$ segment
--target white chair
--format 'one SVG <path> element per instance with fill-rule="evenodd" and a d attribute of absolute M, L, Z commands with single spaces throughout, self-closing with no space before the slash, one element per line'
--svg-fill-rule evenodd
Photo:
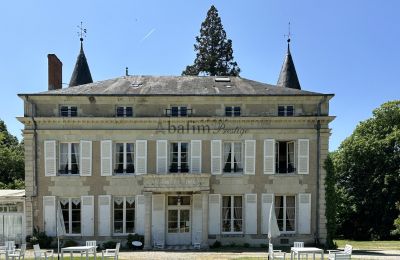
<path fill-rule="evenodd" d="M 339 250 L 328 250 L 329 255 L 328 256 L 328 260 L 346 260 L 351 259 L 352 251 L 352 246 L 347 244 L 346 244 L 344 249 L 343 251 Z"/>
<path fill-rule="evenodd" d="M 164 235 L 160 235 L 162 234 L 158 232 L 159 233 L 156 233 L 153 239 L 153 248 L 158 249 L 164 249 L 165 242 L 163 236 Z"/>
<path fill-rule="evenodd" d="M 287 253 L 280 251 L 282 250 L 274 250 L 273 248 L 273 244 L 270 243 L 269 245 L 269 249 L 268 254 L 270 260 L 279 259 L 285 259 L 285 254 Z"/>
<path fill-rule="evenodd" d="M 304 246 L 304 242 L 294 242 L 294 248 L 303 248 Z M 306 254 L 306 259 L 308 259 L 308 257 Z"/>
<path fill-rule="evenodd" d="M 25 253 L 26 249 L 26 244 L 22 244 L 20 249 L 15 249 L 15 250 L 10 252 L 8 255 L 8 257 L 14 260 L 15 258 L 19 258 L 17 259 L 20 260 L 22 256 L 22 260 L 24 260 Z"/>
<path fill-rule="evenodd" d="M 53 260 L 54 256 L 54 254 L 53 250 L 41 250 L 39 244 L 35 244 L 37 245 L 34 245 L 34 260 L 44 258 L 46 260 L 50 258 Z"/>
<path fill-rule="evenodd" d="M 118 256 L 120 247 L 120 243 L 117 243 L 115 249 L 110 249 L 102 250 L 102 260 L 104 260 L 104 258 L 114 258 L 114 260 L 118 260 Z"/>
<path fill-rule="evenodd" d="M 91 246 L 94 247 L 87 252 L 90 254 L 95 254 L 96 252 L 97 247 L 97 243 L 96 240 L 91 240 L 93 241 L 86 241 L 86 246 Z M 81 254 L 81 258 L 85 253 L 86 255 L 86 251 L 82 251 Z"/>
<path fill-rule="evenodd" d="M 15 248 L 15 241 L 5 241 L 5 247 L 7 251 L 13 251 Z"/>
<path fill-rule="evenodd" d="M 199 250 L 201 249 L 201 245 L 202 237 L 201 239 L 202 233 L 201 231 L 197 231 L 195 235 L 195 239 L 193 244 L 193 248 L 195 249 L 199 249 Z"/>

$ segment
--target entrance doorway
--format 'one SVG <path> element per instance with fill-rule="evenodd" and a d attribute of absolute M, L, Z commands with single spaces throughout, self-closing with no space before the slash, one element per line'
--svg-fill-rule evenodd
<path fill-rule="evenodd" d="M 191 196 L 177 196 L 168 196 L 167 219 L 167 234 L 166 238 L 167 245 L 191 245 Z"/>

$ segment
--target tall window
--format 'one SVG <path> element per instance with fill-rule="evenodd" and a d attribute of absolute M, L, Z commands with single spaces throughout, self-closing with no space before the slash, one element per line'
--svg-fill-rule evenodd
<path fill-rule="evenodd" d="M 115 197 L 114 200 L 114 233 L 126 234 L 129 233 L 134 233 L 135 223 L 134 224 L 135 218 L 135 198 L 133 197 Z"/>
<path fill-rule="evenodd" d="M 62 174 L 68 174 L 72 175 L 79 174 L 79 143 L 60 143 L 60 156 L 59 173 Z"/>
<path fill-rule="evenodd" d="M 114 173 L 117 174 L 132 174 L 135 172 L 134 163 L 134 158 L 135 148 L 134 143 L 116 143 L 115 148 L 115 154 L 116 152 L 115 160 L 115 164 Z"/>
<path fill-rule="evenodd" d="M 242 226 L 243 221 L 242 212 L 242 196 L 223 196 L 222 199 L 222 221 L 223 225 L 222 228 L 222 232 L 233 233 L 237 232 L 241 232 L 243 231 Z"/>
<path fill-rule="evenodd" d="M 171 142 L 170 145 L 170 167 L 169 171 L 172 173 L 176 173 L 179 172 L 184 173 L 189 172 L 188 159 L 188 154 L 189 144 L 186 142 Z"/>
<path fill-rule="evenodd" d="M 60 204 L 64 221 L 65 229 L 66 230 L 66 234 L 80 234 L 81 232 L 81 199 L 79 198 L 62 198 L 64 199 L 60 199 Z"/>
<path fill-rule="evenodd" d="M 75 106 L 61 106 L 60 109 L 60 116 L 65 117 L 76 117 L 77 115 L 77 107 Z"/>
<path fill-rule="evenodd" d="M 294 142 L 292 141 L 286 142 L 288 141 L 278 141 L 280 142 L 276 142 L 275 152 L 276 168 L 276 172 L 279 173 L 291 173 L 295 172 L 295 153 Z"/>
<path fill-rule="evenodd" d="M 241 115 L 241 107 L 239 106 L 229 106 L 225 107 L 225 116 L 230 117 L 236 117 Z"/>
<path fill-rule="evenodd" d="M 277 219 L 279 230 L 283 232 L 294 232 L 295 230 L 296 206 L 295 196 L 289 196 L 283 195 L 285 196 L 275 196 L 275 212 Z"/>
<path fill-rule="evenodd" d="M 120 106 L 118 106 L 116 110 L 116 116 L 119 117 L 132 117 L 133 115 L 133 111 L 132 107 Z"/>
<path fill-rule="evenodd" d="M 292 105 L 279 105 L 278 108 L 278 116 L 294 116 L 294 106 Z"/>
<path fill-rule="evenodd" d="M 230 173 L 243 172 L 242 163 L 242 143 L 240 142 L 224 142 L 223 149 L 224 147 L 224 166 L 223 171 L 226 173 Z"/>

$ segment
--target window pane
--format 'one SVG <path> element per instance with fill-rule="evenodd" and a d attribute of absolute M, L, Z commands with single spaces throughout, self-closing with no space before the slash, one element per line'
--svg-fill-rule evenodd
<path fill-rule="evenodd" d="M 232 168 L 232 167 L 231 160 L 232 162 L 231 153 L 231 144 L 233 143 L 224 143 L 224 172 L 231 172 Z"/>
<path fill-rule="evenodd" d="M 71 143 L 71 174 L 79 174 L 79 144 L 77 143 Z"/>
<path fill-rule="evenodd" d="M 66 106 L 61 106 L 60 111 L 60 115 L 66 117 L 68 116 L 68 107 Z"/>
<path fill-rule="evenodd" d="M 288 173 L 291 173 L 295 171 L 294 158 L 294 142 L 289 142 L 288 141 L 287 146 L 288 154 L 287 152 L 288 161 Z"/>
<path fill-rule="evenodd" d="M 68 172 L 68 143 L 61 143 L 60 146 L 60 173 L 63 174 L 67 174 Z"/>
<path fill-rule="evenodd" d="M 171 233 L 177 233 L 178 231 L 178 211 L 176 210 L 168 210 L 168 232 Z"/>
<path fill-rule="evenodd" d="M 225 116 L 232 116 L 232 107 L 225 107 Z"/>
<path fill-rule="evenodd" d="M 222 231 L 225 232 L 230 232 L 231 230 L 231 196 L 223 196 L 222 201 Z"/>
<path fill-rule="evenodd" d="M 278 116 L 285 116 L 285 107 L 283 106 L 278 106 Z"/>
<path fill-rule="evenodd" d="M 287 106 L 287 108 L 286 115 L 289 116 L 293 116 L 294 114 L 294 107 L 292 106 Z"/>
<path fill-rule="evenodd" d="M 183 116 L 187 116 L 187 107 L 180 107 L 180 115 Z"/>
<path fill-rule="evenodd" d="M 126 117 L 132 117 L 133 115 L 133 111 L 132 107 L 126 107 Z"/>
<path fill-rule="evenodd" d="M 178 197 L 176 196 L 168 196 L 168 205 L 178 205 Z"/>
<path fill-rule="evenodd" d="M 181 203 L 181 205 L 190 205 L 190 196 L 182 196 L 180 197 Z"/>
<path fill-rule="evenodd" d="M 123 117 L 124 115 L 124 107 L 117 107 L 117 117 Z"/>
<path fill-rule="evenodd" d="M 241 114 L 241 108 L 239 107 L 234 107 L 234 116 L 240 116 Z"/>
<path fill-rule="evenodd" d="M 177 117 L 178 115 L 179 110 L 178 107 L 171 107 L 171 116 Z"/>
<path fill-rule="evenodd" d="M 124 144 L 122 143 L 116 143 L 116 150 L 115 163 L 115 167 L 114 172 L 117 173 L 123 173 L 123 162 Z"/>
<path fill-rule="evenodd" d="M 132 143 L 127 143 L 126 146 L 126 173 L 134 173 L 134 144 Z"/>
<path fill-rule="evenodd" d="M 70 110 L 70 116 L 72 117 L 76 117 L 77 115 L 77 107 L 73 106 L 75 107 L 71 107 Z"/>
<path fill-rule="evenodd" d="M 185 233 L 190 232 L 190 211 L 188 210 L 180 210 L 180 231 L 181 233 Z"/>
<path fill-rule="evenodd" d="M 242 151 L 242 144 L 237 142 L 235 142 L 234 145 L 234 162 L 233 160 L 234 166 L 234 172 L 242 172 L 242 167 L 241 163 L 242 159 L 241 153 L 242 155 L 241 149 Z"/>
<path fill-rule="evenodd" d="M 114 221 L 114 233 L 123 233 L 123 222 L 121 221 Z"/>

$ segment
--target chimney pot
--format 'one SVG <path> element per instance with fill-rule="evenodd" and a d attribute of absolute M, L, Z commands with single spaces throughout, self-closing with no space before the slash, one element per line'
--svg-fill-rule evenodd
<path fill-rule="evenodd" d="M 48 90 L 52 90 L 61 89 L 62 87 L 62 63 L 55 54 L 49 54 L 47 55 L 48 59 Z"/>

